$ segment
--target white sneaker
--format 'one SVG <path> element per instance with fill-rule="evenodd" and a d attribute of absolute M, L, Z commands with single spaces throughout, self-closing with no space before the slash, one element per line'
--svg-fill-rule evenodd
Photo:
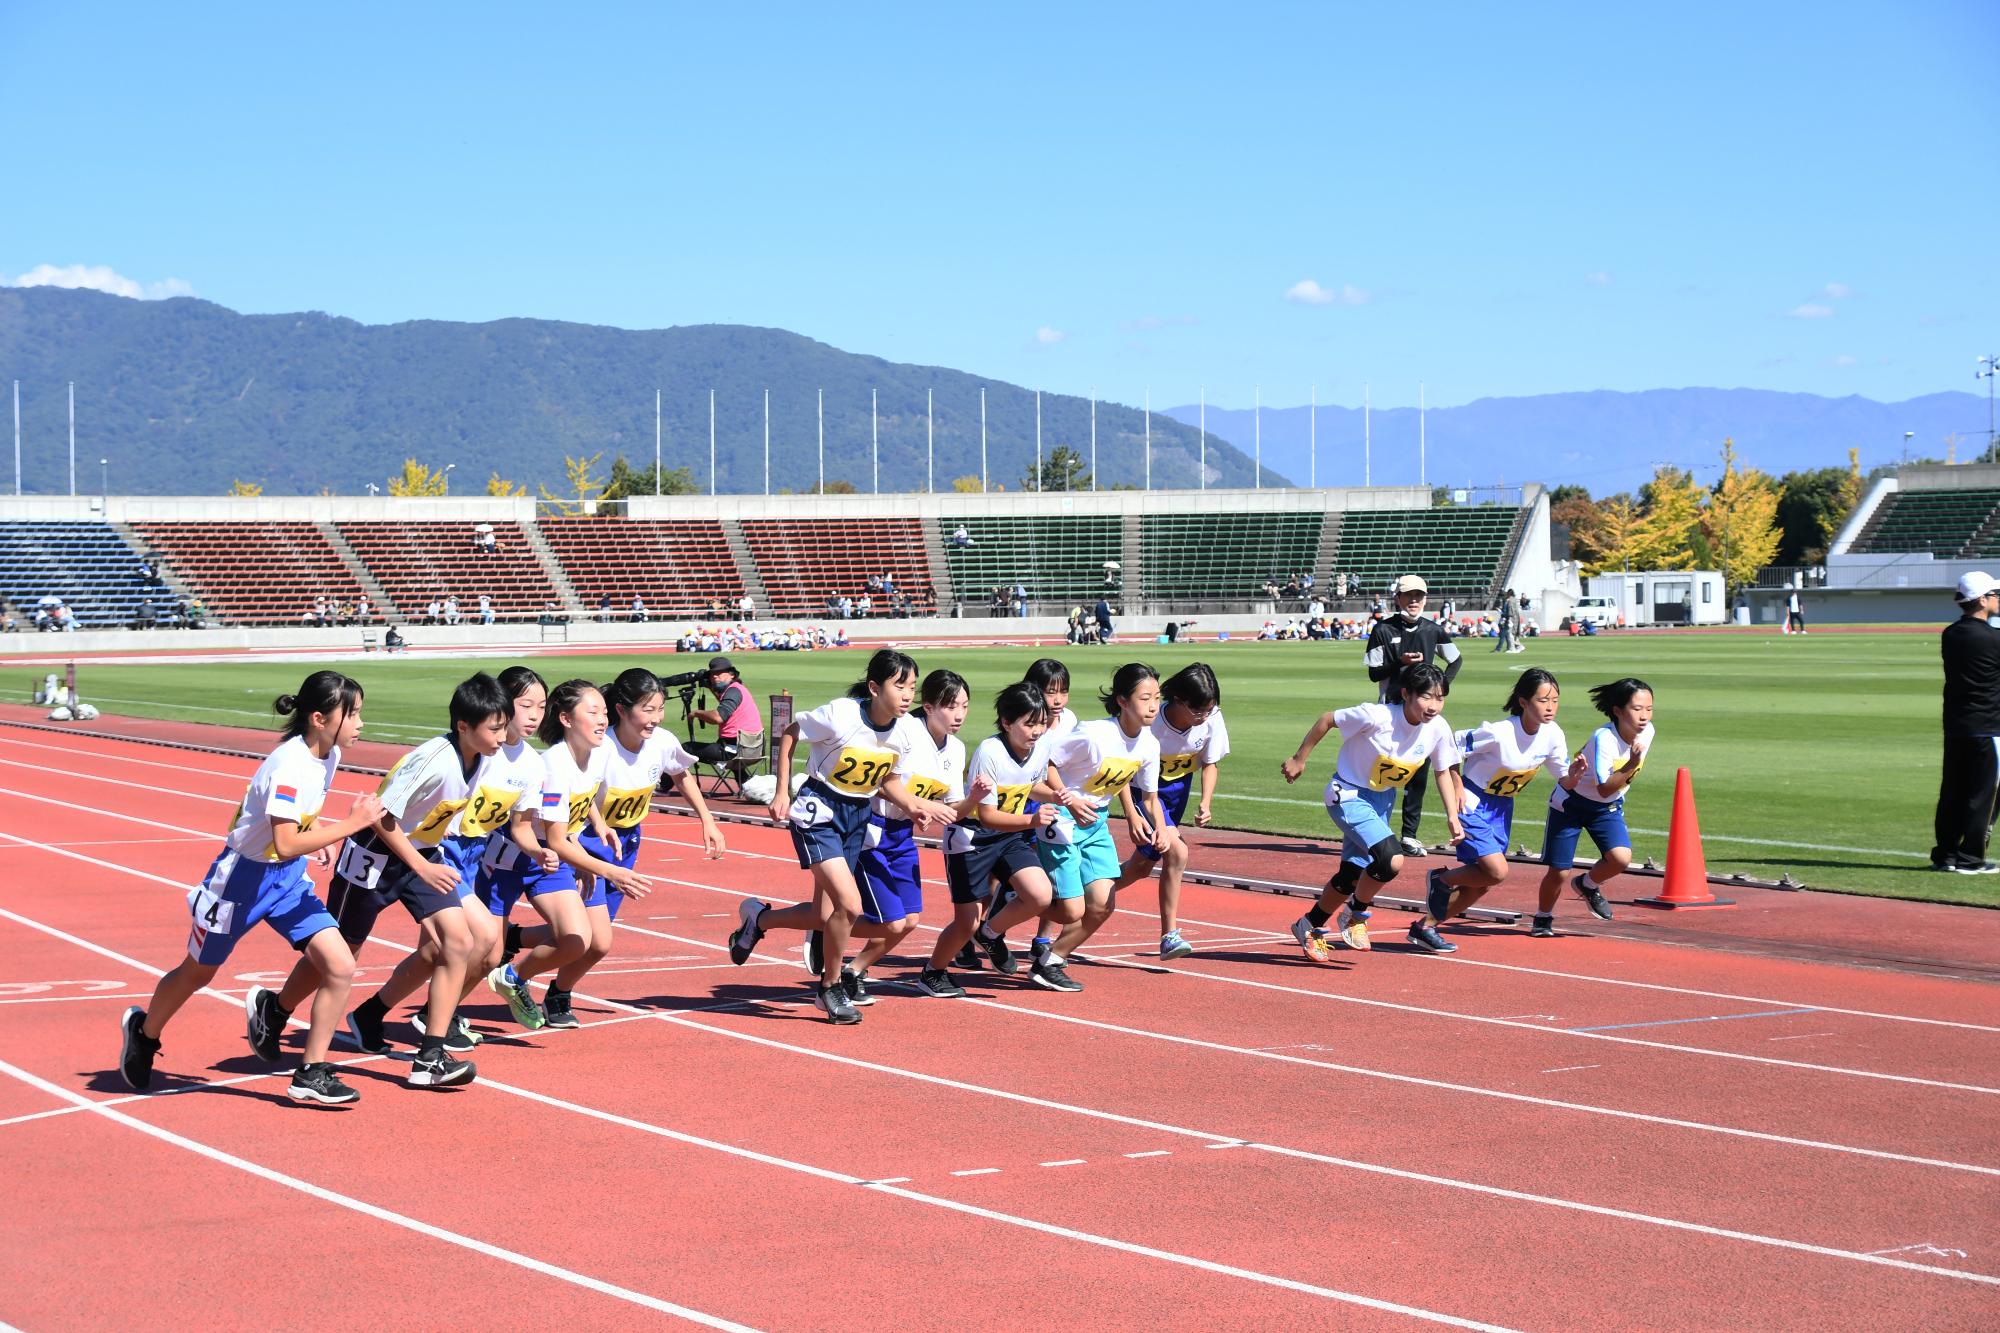
<path fill-rule="evenodd" d="M 1429 855 L 1429 850 L 1420 840 L 1410 837 L 1401 838 L 1401 844 L 1406 855 L 1416 857 L 1423 857 Z"/>

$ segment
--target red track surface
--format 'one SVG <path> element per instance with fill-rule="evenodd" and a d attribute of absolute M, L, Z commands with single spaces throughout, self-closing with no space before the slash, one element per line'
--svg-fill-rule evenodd
<path fill-rule="evenodd" d="M 1160 965 L 1151 891 L 1137 890 L 1076 971 L 1088 990 L 1060 996 L 976 973 L 971 1003 L 930 1002 L 886 984 L 905 969 L 892 959 L 858 1029 L 817 1022 L 783 935 L 737 970 L 719 947 L 743 892 L 784 898 L 803 884 L 777 831 L 729 825 L 730 856 L 705 863 L 681 819 L 653 817 L 642 865 L 663 883 L 626 909 L 617 950 L 585 984 L 584 1031 L 519 1037 L 498 1002 L 474 1002 L 480 1081 L 446 1094 L 405 1088 L 398 1057 L 354 1062 L 361 1103 L 341 1112 L 292 1107 L 279 1073 L 242 1045 L 242 990 L 282 975 L 291 955 L 273 932 L 256 933 L 168 1031 L 153 1095 L 128 1096 L 114 1072 L 117 1015 L 175 961 L 187 928 L 183 891 L 206 864 L 253 763 L 124 741 L 0 729 L 0 1167 L 11 1185 L 0 1228 L 0 1320 L 29 1329 L 158 1324 L 251 1329 L 355 1319 L 423 1327 L 553 1323 L 587 1329 L 706 1319 L 762 1328 L 997 1326 L 1052 1319 L 1098 1327 L 1393 1327 L 1440 1320 L 1517 1327 L 1994 1328 L 2000 1319 L 2000 988 L 1941 968 L 1835 962 L 1844 932 L 1799 909 L 1714 915 L 1654 940 L 1651 918 L 1546 942 L 1509 929 L 1464 928 L 1450 960 L 1384 949 L 1318 968 L 1284 934 L 1297 900 L 1189 886 L 1182 908 L 1195 957 Z M 1974 976 L 2000 951 L 2000 912 L 1954 914 Z M 1761 942 L 1795 924 L 1812 957 L 1729 952 L 1732 917 Z M 357 984 L 372 989 L 413 933 L 387 916 Z M 1871 904 L 1877 928 L 1924 930 L 1921 905 Z M 1208 854 L 1227 863 L 1281 854 L 1216 836 Z"/>

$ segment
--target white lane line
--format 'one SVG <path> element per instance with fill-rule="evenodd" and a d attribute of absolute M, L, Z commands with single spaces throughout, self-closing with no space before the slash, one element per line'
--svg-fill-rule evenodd
<path fill-rule="evenodd" d="M 1152 1150 L 1148 1151 L 1125 1153 L 1124 1158 L 1137 1159 L 1160 1157 L 1172 1155 L 1171 1150 Z"/>
<path fill-rule="evenodd" d="M 316 1199 L 476 1253 L 663 1314 L 711 1328 L 756 1333 L 752 1326 L 740 1324 L 513 1251 L 404 1215 L 268 1167 L 137 1118 L 48 1081 L 1 1059 L 0 1072 L 80 1109 L 182 1149 Z"/>
<path fill-rule="evenodd" d="M 1574 1072 L 1599 1068 L 1603 1066 L 1596 1064 L 1579 1065 L 1554 1068 L 1539 1071 L 1544 1074 L 1549 1074 L 1565 1072 Z"/>
<path fill-rule="evenodd" d="M 81 995 L 20 997 L 0 999 L 0 1004 L 36 1004 L 58 1002 L 149 999 L 151 991 L 130 993 L 107 993 L 99 992 Z"/>
<path fill-rule="evenodd" d="M 1836 1035 L 1831 1032 L 1821 1032 L 1819 1033 L 1795 1034 L 1791 1035 L 1768 1037 L 1766 1041 L 1789 1041 Z"/>
<path fill-rule="evenodd" d="M 949 1174 L 955 1177 L 965 1177 L 980 1176 L 1000 1173 L 1000 1168 L 979 1168 L 953 1171 Z"/>
<path fill-rule="evenodd" d="M 1039 1163 L 1040 1167 L 1049 1168 L 1064 1167 L 1087 1164 L 1086 1159 L 1062 1159 L 1064 1160 L 1048 1161 Z"/>

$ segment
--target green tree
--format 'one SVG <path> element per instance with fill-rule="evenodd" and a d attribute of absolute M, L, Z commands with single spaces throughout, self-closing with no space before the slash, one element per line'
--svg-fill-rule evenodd
<path fill-rule="evenodd" d="M 1774 561 L 1784 566 L 1821 563 L 1829 545 L 1858 502 L 1864 481 L 1858 463 L 1858 450 L 1850 449 L 1848 468 L 1829 467 L 1788 473 L 1781 481 L 1777 519 L 1780 529 L 1780 542 Z"/>
<path fill-rule="evenodd" d="M 486 492 L 489 496 L 506 498 L 527 496 L 526 486 L 503 479 L 496 470 L 489 477 Z"/>
<path fill-rule="evenodd" d="M 1043 459 L 1039 476 L 1031 469 L 1022 479 L 1022 489 L 1032 491 L 1075 491 L 1090 490 L 1093 480 L 1086 470 L 1086 459 L 1067 445 L 1058 445 Z"/>
<path fill-rule="evenodd" d="M 1578 486 L 1557 487 L 1550 495 L 1550 523 L 1564 525 L 1569 532 L 1570 557 L 1587 566 L 1598 564 L 1604 555 L 1600 541 L 1603 517 L 1599 504 L 1591 499 L 1587 490 Z"/>
<path fill-rule="evenodd" d="M 1773 560 L 1782 534 L 1776 518 L 1781 494 L 1772 478 L 1756 469 L 1738 470 L 1732 439 L 1726 439 L 1723 451 L 1724 473 L 1706 504 L 1701 522 L 1710 547 L 1718 556 L 1717 564 L 1723 575 L 1726 591 L 1751 585 L 1759 571 Z"/>
<path fill-rule="evenodd" d="M 655 469 L 649 466 L 642 470 L 634 469 L 622 455 L 615 457 L 601 493 L 596 498 L 601 501 L 618 500 L 638 496 L 699 494 L 699 488 L 689 468 L 681 467 L 659 472 L 657 491 Z"/>

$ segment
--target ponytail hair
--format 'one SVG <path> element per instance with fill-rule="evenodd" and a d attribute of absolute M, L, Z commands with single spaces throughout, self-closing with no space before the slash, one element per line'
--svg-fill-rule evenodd
<path fill-rule="evenodd" d="M 1539 667 L 1531 667 L 1524 671 L 1515 684 L 1505 705 L 1505 712 L 1518 717 L 1523 713 L 1525 703 L 1532 700 L 1544 685 L 1559 689 L 1557 679 L 1551 672 Z"/>
<path fill-rule="evenodd" d="M 1590 692 L 1591 701 L 1598 711 L 1608 718 L 1614 717 L 1616 710 L 1626 706 L 1638 692 L 1652 693 L 1652 687 L 1641 679 L 1628 677 L 1595 687 Z"/>
<path fill-rule="evenodd" d="M 273 702 L 273 711 L 287 719 L 283 734 L 288 738 L 304 736 L 314 714 L 331 716 L 349 714 L 361 704 L 364 694 L 361 684 L 344 674 L 330 670 L 322 670 L 308 676 L 295 693 L 281 695 Z"/>
<path fill-rule="evenodd" d="M 914 677 L 919 674 L 918 663 L 911 657 L 895 649 L 884 648 L 878 650 L 871 656 L 863 679 L 857 681 L 847 689 L 847 696 L 866 703 L 871 697 L 871 686 L 885 685 L 907 676 Z"/>
<path fill-rule="evenodd" d="M 1134 662 L 1123 665 L 1115 673 L 1109 690 L 1099 692 L 1099 701 L 1107 715 L 1116 713 L 1121 702 L 1132 695 L 1141 684 L 1148 680 L 1159 681 L 1158 673 L 1147 664 Z"/>
<path fill-rule="evenodd" d="M 664 695 L 664 688 L 653 673 L 641 667 L 631 667 L 621 672 L 615 680 L 599 687 L 607 707 L 610 724 L 615 728 L 626 713 L 640 706 L 649 698 Z"/>
<path fill-rule="evenodd" d="M 587 692 L 597 692 L 597 686 L 588 680 L 575 677 L 557 686 L 550 694 L 546 713 L 537 731 L 537 738 L 546 746 L 553 746 L 564 738 L 563 714 L 573 712 Z"/>

